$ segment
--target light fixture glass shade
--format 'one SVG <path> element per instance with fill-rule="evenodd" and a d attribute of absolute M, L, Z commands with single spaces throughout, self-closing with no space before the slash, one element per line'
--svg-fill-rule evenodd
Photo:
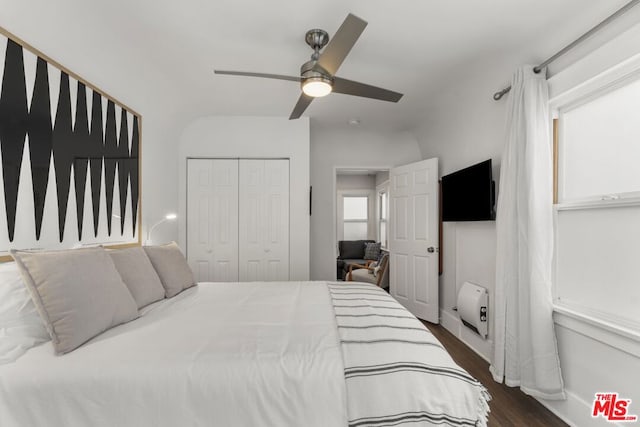
<path fill-rule="evenodd" d="M 319 78 L 309 78 L 303 83 L 302 88 L 303 92 L 308 96 L 313 97 L 322 97 L 327 95 L 332 92 L 332 87 L 330 83 L 323 79 Z"/>

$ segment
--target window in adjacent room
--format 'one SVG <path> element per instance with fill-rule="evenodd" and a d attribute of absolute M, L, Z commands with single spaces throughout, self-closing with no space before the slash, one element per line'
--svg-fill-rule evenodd
<path fill-rule="evenodd" d="M 383 248 L 388 248 L 388 192 L 383 190 L 378 193 L 379 218 L 378 231 L 379 239 Z"/>
<path fill-rule="evenodd" d="M 367 239 L 368 231 L 368 206 L 369 204 L 367 196 L 343 196 L 343 240 L 362 240 Z"/>
<path fill-rule="evenodd" d="M 640 311 L 638 307 L 640 292 L 638 281 L 640 274 L 640 138 L 640 79 L 636 73 L 612 84 L 604 83 L 590 93 L 558 106 L 555 137 L 557 173 L 555 302 L 576 312 L 605 322 L 640 331 Z"/>

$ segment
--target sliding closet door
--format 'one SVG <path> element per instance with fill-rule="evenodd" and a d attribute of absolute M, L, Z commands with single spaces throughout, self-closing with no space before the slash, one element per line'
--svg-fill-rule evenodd
<path fill-rule="evenodd" d="M 273 281 L 289 279 L 289 160 L 247 160 L 241 159 L 239 174 L 239 281 Z"/>
<path fill-rule="evenodd" d="M 189 263 L 198 281 L 238 281 L 238 160 L 216 159 L 188 159 L 187 242 L 187 254 Z"/>

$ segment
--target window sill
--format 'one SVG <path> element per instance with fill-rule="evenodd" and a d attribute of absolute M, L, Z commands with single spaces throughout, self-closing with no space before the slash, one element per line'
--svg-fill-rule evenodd
<path fill-rule="evenodd" d="M 599 208 L 625 207 L 636 206 L 640 206 L 640 197 L 636 196 L 632 197 L 624 197 L 612 199 L 607 199 L 603 200 L 601 199 L 589 200 L 571 201 L 559 203 L 554 205 L 554 209 L 558 211 L 575 210 Z"/>
<path fill-rule="evenodd" d="M 556 324 L 602 343 L 640 358 L 640 331 L 627 327 L 615 324 L 593 316 L 566 305 L 556 302 L 553 307 L 554 313 L 554 320 Z"/>

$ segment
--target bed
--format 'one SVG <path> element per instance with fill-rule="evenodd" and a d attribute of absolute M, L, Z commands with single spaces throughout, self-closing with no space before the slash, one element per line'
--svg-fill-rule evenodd
<path fill-rule="evenodd" d="M 64 356 L 54 356 L 50 341 L 30 349 L 13 363 L 0 366 L 0 426 L 13 426 L 333 426 L 438 425 L 486 426 L 489 396 L 482 385 L 456 365 L 434 336 L 414 317 L 380 288 L 365 283 L 299 282 L 266 282 L 258 283 L 204 283 L 141 309 L 139 318 L 111 329 Z"/>

